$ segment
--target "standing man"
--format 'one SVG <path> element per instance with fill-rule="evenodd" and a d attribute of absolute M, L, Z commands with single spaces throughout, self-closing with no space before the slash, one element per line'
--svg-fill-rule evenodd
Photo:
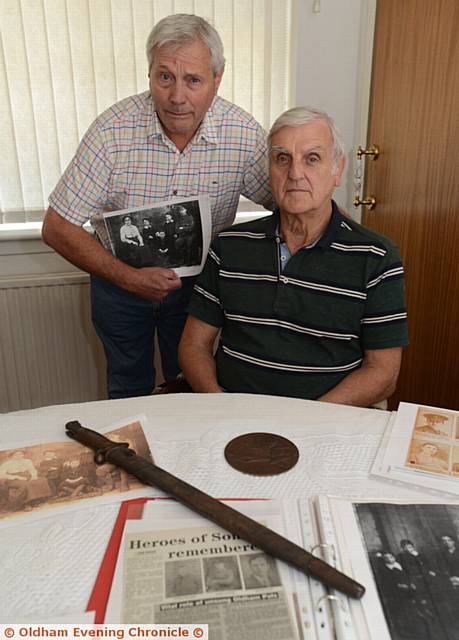
<path fill-rule="evenodd" d="M 181 258 L 183 265 L 187 266 L 192 264 L 193 253 L 193 249 L 195 242 L 195 236 L 194 231 L 195 223 L 192 215 L 188 213 L 184 206 L 177 207 L 176 236 L 175 246 L 178 254 Z"/>
<path fill-rule="evenodd" d="M 397 559 L 409 576 L 416 587 L 417 595 L 421 602 L 431 609 L 434 609 L 433 584 L 433 579 L 437 579 L 437 573 L 433 569 L 431 564 L 424 555 L 419 552 L 411 540 L 405 539 L 401 539 L 400 544 L 402 551 L 398 554 Z"/>
<path fill-rule="evenodd" d="M 226 391 L 288 396 L 368 407 L 393 393 L 399 370 L 402 348 L 407 340 L 403 271 L 397 247 L 389 240 L 342 216 L 332 198 L 335 187 L 339 185 L 345 161 L 343 147 L 332 119 L 323 111 L 298 106 L 281 115 L 273 125 L 268 139 L 270 182 L 277 210 L 270 216 L 223 231 L 213 242 L 203 271 L 196 285 L 180 349 L 182 368 L 187 380 L 195 391 L 206 392 Z M 214 360 L 213 344 L 221 327 L 220 343 Z"/>
<path fill-rule="evenodd" d="M 377 586 L 386 616 L 386 620 L 393 638 L 411 638 L 415 640 L 424 637 L 429 630 L 429 623 L 432 617 L 432 613 L 426 613 L 425 606 L 418 602 L 416 586 L 406 571 L 391 552 L 383 552 L 380 556 L 380 564 L 376 568 L 376 574 Z"/>
<path fill-rule="evenodd" d="M 459 596 L 459 547 L 457 546 L 456 539 L 449 535 L 445 534 L 440 537 L 441 547 L 437 555 L 437 564 L 443 574 L 448 580 L 451 586 Z"/>
<path fill-rule="evenodd" d="M 186 317 L 186 310 L 193 283 L 191 279 L 180 280 L 172 270 L 158 267 L 133 268 L 114 257 L 103 239 L 99 241 L 81 228 L 83 224 L 106 211 L 142 206 L 170 198 L 209 194 L 214 235 L 233 222 L 241 193 L 255 202 L 269 206 L 271 202 L 265 166 L 266 145 L 264 132 L 258 123 L 246 112 L 216 95 L 223 75 L 224 61 L 222 41 L 214 28 L 199 16 L 178 14 L 163 19 L 153 29 L 147 41 L 150 91 L 124 99 L 107 110 L 91 125 L 68 168 L 50 197 L 50 205 L 43 226 L 43 240 L 71 262 L 91 274 L 92 318 L 106 354 L 109 398 L 117 398 L 150 394 L 155 384 L 154 357 L 154 334 L 157 329 L 163 369 L 166 380 L 173 379 L 178 372 L 177 347 Z"/>

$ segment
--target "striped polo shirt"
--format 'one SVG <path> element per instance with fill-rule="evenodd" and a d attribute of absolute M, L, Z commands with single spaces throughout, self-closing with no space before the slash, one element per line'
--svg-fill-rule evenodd
<path fill-rule="evenodd" d="M 220 233 L 211 246 L 204 270 L 197 281 L 188 312 L 202 321 L 222 329 L 216 356 L 218 383 L 228 391 L 267 394 L 316 399 L 334 387 L 346 376 L 361 365 L 365 350 L 398 347 L 407 344 L 407 332 L 403 272 L 399 251 L 392 241 L 342 216 L 334 202 L 330 222 L 324 234 L 314 246 L 301 249 L 290 258 L 282 271 L 280 264 L 280 239 L 277 232 L 279 217 L 278 210 L 268 217 L 234 226 Z"/>
<path fill-rule="evenodd" d="M 272 201 L 268 184 L 266 138 L 264 130 L 251 115 L 235 105 L 217 96 L 213 102 L 196 134 L 182 153 L 164 133 L 149 92 L 125 98 L 112 106 L 96 119 L 83 138 L 74 157 L 49 199 L 50 206 L 70 222 L 81 225 L 91 218 L 99 234 L 101 212 L 144 206 L 168 199 L 209 194 L 214 235 L 234 221 L 240 194 L 271 209 Z"/>

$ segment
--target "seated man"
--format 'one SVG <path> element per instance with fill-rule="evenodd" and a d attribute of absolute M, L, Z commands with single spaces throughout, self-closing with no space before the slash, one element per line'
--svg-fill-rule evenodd
<path fill-rule="evenodd" d="M 361 406 L 368 406 L 389 396 L 394 390 L 400 366 L 402 346 L 407 343 L 403 272 L 398 249 L 392 241 L 369 230 L 342 215 L 331 198 L 334 188 L 339 185 L 345 162 L 344 150 L 334 123 L 328 115 L 318 110 L 298 106 L 277 118 L 269 134 L 270 183 L 277 209 L 271 216 L 235 226 L 220 233 L 211 246 L 204 270 L 196 284 L 180 349 L 181 366 L 187 380 L 196 392 L 241 392 L 288 396 Z M 214 341 L 221 328 L 221 336 L 215 359 L 213 355 Z"/>

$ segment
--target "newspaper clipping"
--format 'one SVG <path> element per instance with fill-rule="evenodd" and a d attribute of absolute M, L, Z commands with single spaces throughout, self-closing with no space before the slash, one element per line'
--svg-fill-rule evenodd
<path fill-rule="evenodd" d="M 275 560 L 261 552 L 257 547 L 241 540 L 238 536 L 209 525 L 209 527 L 175 529 L 160 531 L 132 531 L 125 534 L 122 600 L 122 623 L 208 623 L 210 640 L 224 640 L 236 638 L 240 640 L 294 640 L 297 635 L 288 600 Z"/>

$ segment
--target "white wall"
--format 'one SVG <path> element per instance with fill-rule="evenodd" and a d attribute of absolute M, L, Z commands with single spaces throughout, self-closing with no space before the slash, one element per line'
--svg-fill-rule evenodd
<path fill-rule="evenodd" d="M 365 0 L 298 0 L 297 36 L 297 56 L 294 80 L 296 84 L 295 99 L 295 106 L 308 105 L 323 109 L 334 118 L 343 136 L 347 155 L 347 166 L 342 185 L 336 192 L 336 198 L 340 205 L 348 209 L 353 214 L 352 200 L 354 193 L 352 181 L 352 169 L 356 136 L 357 112 L 360 108 L 361 99 L 360 56 L 360 39 L 361 24 L 365 17 L 370 3 Z M 321 9 L 318 13 L 314 13 L 314 7 Z"/>

